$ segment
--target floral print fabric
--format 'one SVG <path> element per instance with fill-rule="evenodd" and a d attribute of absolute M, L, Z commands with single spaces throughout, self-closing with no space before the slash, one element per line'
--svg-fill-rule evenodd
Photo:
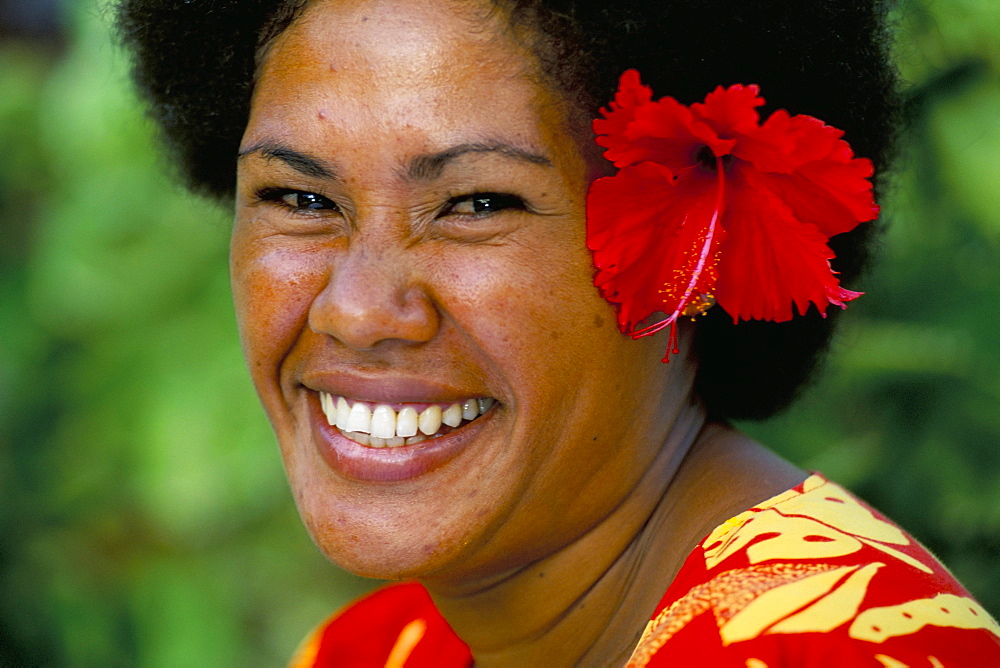
<path fill-rule="evenodd" d="M 815 474 L 800 485 L 725 522 L 700 543 L 688 559 L 657 608 L 627 666 L 631 668 L 650 666 L 735 666 L 741 668 L 774 668 L 780 666 L 870 666 L 874 668 L 1000 666 L 1000 627 L 934 557 L 899 528 L 840 487 Z"/>
<path fill-rule="evenodd" d="M 1000 627 L 934 557 L 898 527 L 835 484 L 815 474 L 800 485 L 721 524 L 694 549 L 662 599 L 627 664 L 627 668 L 652 666 L 734 668 L 822 667 L 937 668 L 1000 666 Z M 387 587 L 357 602 L 325 624 L 305 642 L 292 666 L 471 667 L 473 656 L 440 615 L 422 586 L 410 583 Z"/>

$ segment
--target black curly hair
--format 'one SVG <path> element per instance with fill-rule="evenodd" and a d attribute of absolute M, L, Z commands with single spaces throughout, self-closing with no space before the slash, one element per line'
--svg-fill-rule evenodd
<path fill-rule="evenodd" d="M 591 118 L 613 96 L 621 71 L 635 67 L 658 94 L 668 94 L 687 104 L 699 100 L 716 84 L 760 83 L 767 98 L 791 112 L 813 115 L 844 131 L 858 155 L 871 158 L 882 174 L 891 157 L 897 103 L 894 73 L 887 56 L 886 6 L 878 0 L 681 0 L 657 2 L 642 0 L 493 0 L 510 18 L 512 28 L 526 28 L 543 69 L 569 101 Z M 257 61 L 271 39 L 292 23 L 308 0 L 120 0 L 117 25 L 122 42 L 132 52 L 134 79 L 190 189 L 224 201 L 232 198 L 235 186 L 235 159 L 247 119 Z M 714 308 L 697 323 L 695 348 L 700 362 L 695 387 L 714 420 L 764 419 L 787 407 L 814 373 L 828 348 L 837 313 L 824 319 L 814 311 L 785 323 L 745 322 L 735 326 L 726 314 Z M 830 240 L 837 257 L 833 265 L 847 286 L 863 270 L 876 225 L 867 224 Z"/>

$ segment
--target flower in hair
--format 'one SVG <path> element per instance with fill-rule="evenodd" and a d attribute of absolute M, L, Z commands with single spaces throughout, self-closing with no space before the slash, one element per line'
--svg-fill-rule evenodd
<path fill-rule="evenodd" d="M 879 210 L 871 191 L 872 161 L 855 157 L 842 132 L 813 117 L 777 110 L 762 123 L 756 108 L 765 103 L 756 85 L 719 86 L 701 102 L 686 106 L 667 96 L 654 102 L 651 89 L 641 83 L 638 71 L 623 73 L 616 97 L 593 124 L 598 142 L 619 172 L 593 182 L 588 196 L 587 239 L 596 267 L 595 284 L 605 298 L 618 306 L 619 328 L 636 339 L 670 327 L 667 356 L 676 350 L 676 321 L 682 316 L 694 316 L 717 304 L 735 321 L 759 319 L 780 322 L 807 312 L 812 304 L 823 317 L 830 304 L 842 307 L 863 293 L 843 289 L 829 263 L 834 256 L 826 241 L 877 217 Z M 655 313 L 666 313 L 666 319 L 644 326 Z"/>

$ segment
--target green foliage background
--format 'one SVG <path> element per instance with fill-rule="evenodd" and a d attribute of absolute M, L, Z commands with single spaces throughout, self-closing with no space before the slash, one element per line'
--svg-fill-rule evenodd
<path fill-rule="evenodd" d="M 112 45 L 101 6 L 84 0 L 66 5 L 71 41 L 61 54 L 31 43 L 0 40 L 0 665 L 280 665 L 306 631 L 339 605 L 372 585 L 330 567 L 312 547 L 296 516 L 273 440 L 253 394 L 238 348 L 226 273 L 228 213 L 178 191 L 151 142 L 148 125 L 125 83 L 123 57 Z M 995 309 L 1000 300 L 1000 5 L 994 0 L 904 0 L 897 11 L 897 56 L 905 81 L 909 123 L 895 191 L 890 196 L 882 262 L 846 322 L 826 377 L 796 408 L 772 423 L 745 427 L 784 455 L 847 485 L 905 526 L 944 560 L 995 616 L 1000 612 L 1000 328 Z"/>

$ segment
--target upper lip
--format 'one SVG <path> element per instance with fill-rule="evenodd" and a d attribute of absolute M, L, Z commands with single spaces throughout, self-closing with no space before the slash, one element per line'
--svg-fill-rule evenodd
<path fill-rule="evenodd" d="M 384 373 L 375 375 L 352 373 L 313 371 L 304 374 L 301 382 L 306 388 L 319 392 L 324 392 L 337 396 L 375 403 L 444 403 L 464 401 L 473 398 L 491 396 L 482 390 L 469 387 L 458 387 L 423 377 Z"/>

